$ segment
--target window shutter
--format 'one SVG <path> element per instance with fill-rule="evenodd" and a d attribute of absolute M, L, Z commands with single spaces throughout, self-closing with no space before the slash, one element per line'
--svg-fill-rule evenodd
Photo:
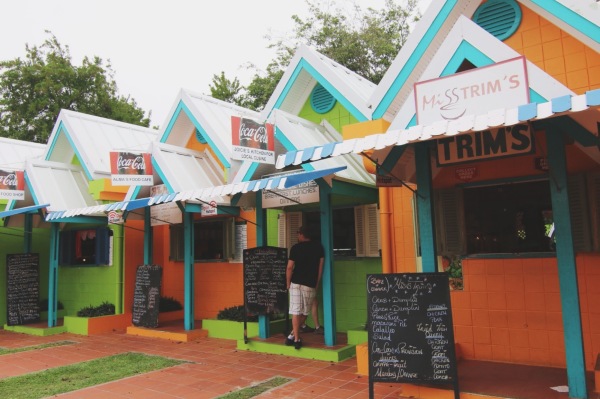
<path fill-rule="evenodd" d="M 371 257 L 380 257 L 380 231 L 379 216 L 377 204 L 368 204 L 363 207 L 365 214 L 365 229 L 364 234 L 366 237 L 366 250 L 367 248 L 366 256 Z"/>
<path fill-rule="evenodd" d="M 354 207 L 355 226 L 356 248 L 356 257 L 366 256 L 367 250 L 365 243 L 365 220 L 364 211 L 362 206 Z"/>
<path fill-rule="evenodd" d="M 592 224 L 593 228 L 593 240 L 594 244 L 593 247 L 594 251 L 600 251 L 600 174 L 591 174 L 589 180 L 589 193 L 588 197 L 590 200 L 590 210 L 592 214 L 590 218 L 593 222 Z"/>
<path fill-rule="evenodd" d="M 571 218 L 571 225 L 574 250 L 580 252 L 590 251 L 591 247 L 591 240 L 588 210 L 587 206 L 585 180 L 584 175 L 573 175 L 568 177 L 568 193 Z M 556 238 L 560 241 L 560 236 Z"/>
<path fill-rule="evenodd" d="M 228 259 L 236 261 L 237 259 L 242 257 L 244 255 L 236 253 L 236 237 L 235 218 L 231 217 L 223 220 L 224 226 L 224 249 L 223 259 Z M 245 244 L 242 248 L 246 248 Z"/>
<path fill-rule="evenodd" d="M 75 251 L 74 246 L 74 231 L 63 231 L 59 233 L 59 241 L 60 239 L 59 248 L 59 264 L 64 265 L 71 265 L 73 262 L 73 255 Z"/>
<path fill-rule="evenodd" d="M 169 249 L 170 247 L 169 258 L 172 261 L 182 261 L 183 259 L 184 246 L 183 245 L 183 224 L 175 224 L 169 226 L 170 242 Z"/>
<path fill-rule="evenodd" d="M 286 248 L 286 215 L 285 213 L 277 214 L 278 239 L 278 247 L 282 248 Z"/>
<path fill-rule="evenodd" d="M 440 255 L 458 255 L 464 253 L 464 240 L 462 239 L 464 230 L 463 223 L 463 214 L 462 191 L 459 189 L 445 189 L 443 190 L 437 190 L 435 198 L 436 224 L 435 228 L 437 232 L 437 247 Z"/>
<path fill-rule="evenodd" d="M 286 240 L 287 247 L 288 249 L 298 242 L 298 238 L 297 232 L 299 228 L 302 224 L 302 212 L 290 212 L 286 213 L 288 220 L 286 232 L 287 239 Z"/>
<path fill-rule="evenodd" d="M 96 265 L 108 265 L 111 263 L 110 256 L 111 251 L 110 244 L 110 236 L 112 235 L 112 231 L 107 228 L 96 228 Z"/>

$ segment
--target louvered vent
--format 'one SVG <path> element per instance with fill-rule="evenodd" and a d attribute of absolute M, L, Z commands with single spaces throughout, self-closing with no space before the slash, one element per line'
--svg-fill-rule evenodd
<path fill-rule="evenodd" d="M 489 0 L 480 6 L 475 13 L 473 18 L 474 22 L 493 35 L 500 40 L 504 40 L 511 36 L 516 31 L 520 24 L 522 16 L 521 9 L 515 0 Z"/>
<path fill-rule="evenodd" d="M 324 114 L 331 110 L 334 106 L 336 102 L 335 98 L 322 86 L 322 85 L 318 84 L 313 90 L 311 94 L 310 100 L 312 109 L 316 112 L 320 114 Z"/>
<path fill-rule="evenodd" d="M 202 134 L 198 129 L 195 130 L 196 136 L 197 141 L 203 144 L 206 144 L 207 142 L 203 135 Z"/>

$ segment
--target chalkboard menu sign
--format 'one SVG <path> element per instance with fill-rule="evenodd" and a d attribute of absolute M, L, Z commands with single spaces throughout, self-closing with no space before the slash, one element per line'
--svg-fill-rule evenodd
<path fill-rule="evenodd" d="M 8 254 L 6 263 L 7 267 L 7 325 L 12 326 L 40 322 L 39 295 L 39 254 L 25 253 L 23 254 Z"/>
<path fill-rule="evenodd" d="M 136 275 L 134 297 L 132 316 L 132 322 L 135 326 L 155 328 L 158 327 L 158 319 L 160 300 L 160 294 L 162 275 L 162 267 L 157 265 L 141 265 L 137 267 Z"/>
<path fill-rule="evenodd" d="M 286 281 L 287 249 L 275 247 L 257 247 L 243 250 L 244 282 L 246 312 L 253 314 L 282 313 L 287 313 L 287 298 L 288 298 Z"/>
<path fill-rule="evenodd" d="M 369 375 L 370 383 L 375 382 L 412 382 L 454 384 L 457 392 L 456 365 L 448 277 L 446 273 L 410 273 L 408 274 L 375 274 L 367 276 Z"/>

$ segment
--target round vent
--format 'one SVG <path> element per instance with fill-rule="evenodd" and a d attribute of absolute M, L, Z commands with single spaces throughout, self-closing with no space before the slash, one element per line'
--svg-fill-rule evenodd
<path fill-rule="evenodd" d="M 336 102 L 335 98 L 320 84 L 318 84 L 313 90 L 311 94 L 310 100 L 312 109 L 319 114 L 323 114 L 331 110 L 334 106 Z"/>
<path fill-rule="evenodd" d="M 522 13 L 518 3 L 514 0 L 489 0 L 481 5 L 474 14 L 473 21 L 500 40 L 504 40 L 511 36 L 518 28 L 522 18 Z"/>

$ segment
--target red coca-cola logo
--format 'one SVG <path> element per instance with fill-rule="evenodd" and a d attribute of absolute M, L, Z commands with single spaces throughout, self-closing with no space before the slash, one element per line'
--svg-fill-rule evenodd
<path fill-rule="evenodd" d="M 17 186 L 18 181 L 17 177 L 15 173 L 11 173 L 4 175 L 0 175 L 0 186 Z"/>
<path fill-rule="evenodd" d="M 136 156 L 133 158 L 129 157 L 125 157 L 121 155 L 119 155 L 117 163 L 117 168 L 122 169 L 145 170 L 145 164 L 144 157 L 140 155 Z"/>
<path fill-rule="evenodd" d="M 256 122 L 249 119 L 241 118 L 238 132 L 239 136 L 240 145 L 247 147 L 254 148 L 267 149 L 268 145 L 268 140 L 267 129 L 264 124 L 260 124 Z"/>

